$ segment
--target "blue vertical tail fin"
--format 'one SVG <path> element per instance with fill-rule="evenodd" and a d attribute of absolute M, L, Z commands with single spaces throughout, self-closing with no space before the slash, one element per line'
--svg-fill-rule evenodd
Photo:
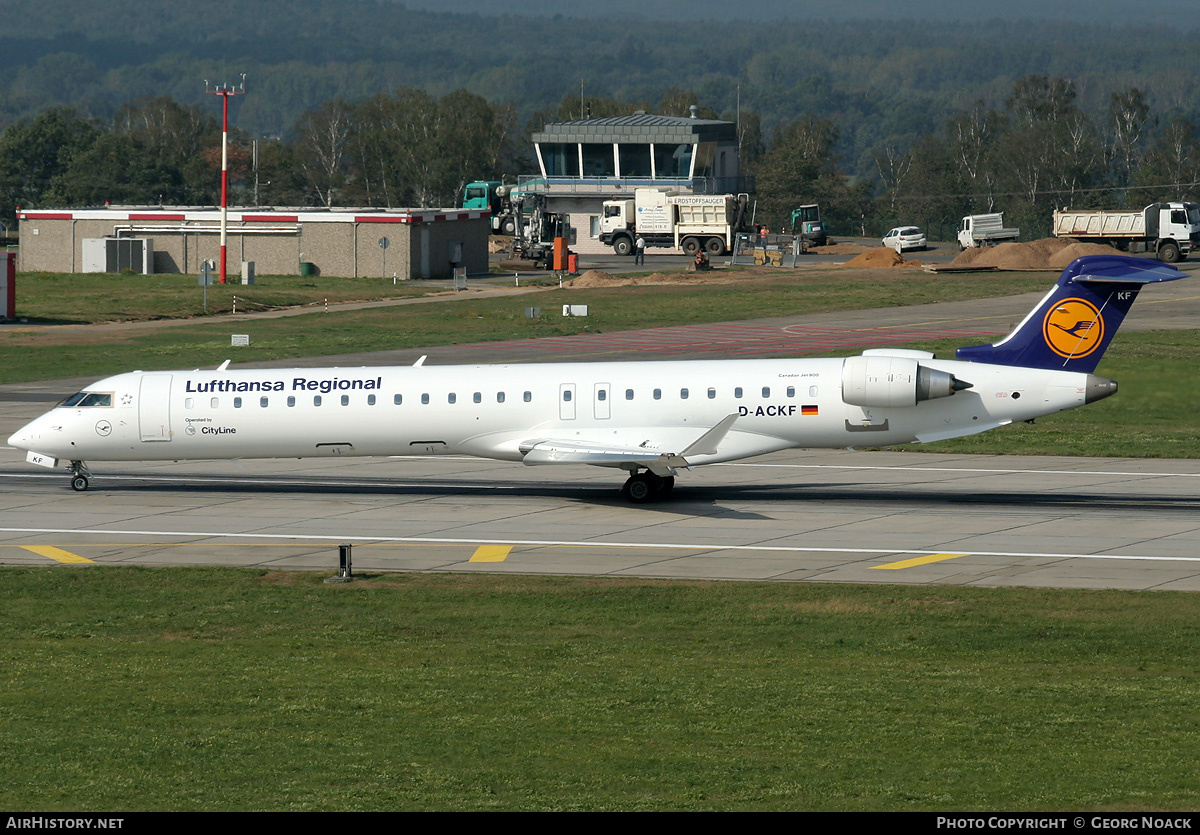
<path fill-rule="evenodd" d="M 958 348 L 955 356 L 961 360 L 1022 367 L 1077 371 L 1092 373 L 1143 286 L 1147 284 L 1184 278 L 1185 274 L 1176 268 L 1147 259 L 1111 255 L 1094 255 L 1077 258 L 1062 273 L 1055 286 L 1008 336 L 994 344 Z"/>

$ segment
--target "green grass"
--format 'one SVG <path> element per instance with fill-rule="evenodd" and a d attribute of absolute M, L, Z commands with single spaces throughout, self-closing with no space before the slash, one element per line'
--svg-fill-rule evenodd
<path fill-rule="evenodd" d="M 461 299 L 412 305 L 217 324 L 192 323 L 161 329 L 120 331 L 83 337 L 68 328 L 0 332 L 0 383 L 110 374 L 133 369 L 154 370 L 215 365 L 231 357 L 239 362 L 595 332 L 601 332 L 993 296 L 1026 292 L 1046 286 L 1044 275 L 940 277 L 905 271 L 880 279 L 857 271 L 828 270 L 781 273 L 779 279 L 701 286 L 664 286 L 550 290 L 511 298 Z M 20 314 L 52 319 L 84 316 L 94 302 L 96 321 L 112 317 L 99 300 L 68 283 L 33 288 L 20 282 L 22 300 L 29 294 L 46 295 L 46 308 L 37 314 L 18 304 Z M 209 290 L 214 309 L 227 310 L 235 292 L 241 300 L 245 288 L 230 285 Z M 128 298 L 129 319 L 155 318 L 166 308 L 165 303 L 138 307 L 140 296 Z M 556 314 L 565 303 L 590 305 L 588 318 L 566 318 Z M 249 333 L 251 346 L 231 351 L 230 334 Z M 540 306 L 545 316 L 527 320 L 525 309 Z M 65 312 L 54 313 L 49 298 L 60 295 L 69 297 L 54 303 Z M 266 292 L 270 283 L 265 280 L 255 287 Z M 200 289 L 191 285 L 185 293 L 198 294 Z M 125 277 L 103 279 L 123 283 Z M 286 280 L 289 287 L 303 278 Z"/>
<path fill-rule="evenodd" d="M 205 306 L 205 288 L 198 285 L 196 276 L 178 275 L 23 273 L 17 277 L 18 316 L 34 321 L 74 324 L 200 317 L 230 313 L 236 295 L 239 311 L 245 312 L 300 305 L 372 300 L 426 295 L 444 288 L 408 282 L 399 285 L 377 278 L 342 279 L 290 276 L 257 276 L 255 285 L 232 283 L 207 287 L 207 310 Z M 240 282 L 240 276 L 231 276 L 230 282 Z"/>
<path fill-rule="evenodd" d="M 226 569 L 106 569 L 0 569 L 5 616 L 0 622 L 0 710 L 5 738 L 0 767 L 0 805 L 12 811 L 81 809 L 872 810 L 1194 809 L 1200 802 L 1200 729 L 1193 720 L 1199 690 L 1194 659 L 1200 651 L 1200 596 L 1174 593 L 722 583 L 491 576 L 379 575 L 345 586 L 326 586 L 317 575 Z"/>

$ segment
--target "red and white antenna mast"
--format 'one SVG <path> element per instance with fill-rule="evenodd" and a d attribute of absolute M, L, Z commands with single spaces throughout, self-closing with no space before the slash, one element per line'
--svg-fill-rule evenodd
<path fill-rule="evenodd" d="M 228 126 L 228 101 L 230 96 L 237 95 L 245 93 L 245 76 L 243 72 L 241 85 L 235 88 L 227 84 L 210 87 L 206 79 L 206 92 L 221 96 L 223 106 L 221 185 L 220 253 L 220 284 L 227 284 L 227 220 L 228 162 L 227 148 Z"/>

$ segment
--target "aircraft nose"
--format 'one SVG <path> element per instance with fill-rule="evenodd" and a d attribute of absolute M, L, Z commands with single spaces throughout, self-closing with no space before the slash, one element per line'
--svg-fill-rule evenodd
<path fill-rule="evenodd" d="M 33 436 L 30 430 L 30 425 L 26 425 L 13 434 L 8 439 L 8 445 L 15 448 L 28 450 L 30 444 Z"/>

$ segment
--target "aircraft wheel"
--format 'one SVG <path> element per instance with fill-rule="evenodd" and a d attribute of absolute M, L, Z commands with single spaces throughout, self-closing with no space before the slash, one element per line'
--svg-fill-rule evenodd
<path fill-rule="evenodd" d="M 650 502 L 655 499 L 658 493 L 656 481 L 656 477 L 649 472 L 632 475 L 624 485 L 624 490 L 630 502 L 638 504 Z"/>
<path fill-rule="evenodd" d="M 82 475 L 76 475 L 72 478 L 71 485 L 73 490 L 78 491 L 84 491 L 88 489 L 89 481 L 87 477 Z"/>

